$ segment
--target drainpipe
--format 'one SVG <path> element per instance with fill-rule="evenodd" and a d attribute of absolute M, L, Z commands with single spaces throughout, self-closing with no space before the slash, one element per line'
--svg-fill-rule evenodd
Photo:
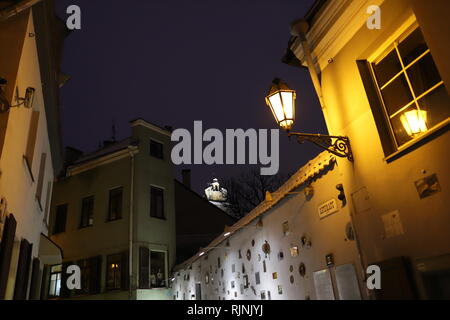
<path fill-rule="evenodd" d="M 130 177 L 131 175 L 130 182 L 130 200 L 129 221 L 129 277 L 129 300 L 133 299 L 132 298 L 133 270 L 133 229 L 134 195 L 134 155 L 135 147 L 129 146 L 128 148 L 130 156 L 131 166 Z"/>
<path fill-rule="evenodd" d="M 31 7 L 37 3 L 41 1 L 42 0 L 24 0 L 16 4 L 5 8 L 1 10 L 0 11 L 0 21 L 3 21 L 8 19 Z"/>
<path fill-rule="evenodd" d="M 324 104 L 321 85 L 316 69 L 315 69 L 309 46 L 306 38 L 306 34 L 309 29 L 309 25 L 307 21 L 301 19 L 294 21 L 291 25 L 291 34 L 299 38 L 303 51 L 304 57 L 306 60 L 307 66 L 316 92 L 318 96 L 319 102 L 323 110 L 325 108 L 325 104 Z"/>

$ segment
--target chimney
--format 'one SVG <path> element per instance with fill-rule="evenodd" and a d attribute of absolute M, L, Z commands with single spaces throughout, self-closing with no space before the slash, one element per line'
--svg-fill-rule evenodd
<path fill-rule="evenodd" d="M 190 189 L 191 187 L 191 170 L 189 169 L 183 169 L 182 172 L 182 182 L 186 187 Z"/>
<path fill-rule="evenodd" d="M 71 147 L 67 147 L 65 148 L 64 157 L 64 163 L 65 165 L 69 165 L 78 159 L 83 155 L 83 152 L 77 149 Z"/>

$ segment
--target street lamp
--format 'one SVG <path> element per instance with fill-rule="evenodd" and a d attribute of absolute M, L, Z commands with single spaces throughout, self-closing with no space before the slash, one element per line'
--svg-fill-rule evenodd
<path fill-rule="evenodd" d="M 260 217 L 255 225 L 248 225 L 236 227 L 235 228 L 225 225 L 224 231 L 222 235 L 224 236 L 222 237 L 227 237 L 234 233 L 236 231 L 242 229 L 251 228 L 262 229 L 263 227 L 263 222 L 261 218 Z"/>
<path fill-rule="evenodd" d="M 351 161 L 353 161 L 353 156 L 351 150 L 349 138 L 342 136 L 335 136 L 319 134 L 314 134 L 294 132 L 290 131 L 295 120 L 295 106 L 296 92 L 288 87 L 286 83 L 282 82 L 279 78 L 275 78 L 265 99 L 267 104 L 270 108 L 278 125 L 287 132 L 289 137 L 293 136 L 297 137 L 298 142 L 302 143 L 306 140 L 311 142 L 337 156 L 346 158 Z"/>

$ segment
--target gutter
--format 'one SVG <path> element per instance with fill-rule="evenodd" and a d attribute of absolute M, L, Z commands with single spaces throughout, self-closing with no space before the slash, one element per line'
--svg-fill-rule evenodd
<path fill-rule="evenodd" d="M 23 11 L 28 9 L 42 0 L 23 0 L 16 4 L 5 8 L 0 11 L 0 21 L 4 21 L 22 12 Z"/>

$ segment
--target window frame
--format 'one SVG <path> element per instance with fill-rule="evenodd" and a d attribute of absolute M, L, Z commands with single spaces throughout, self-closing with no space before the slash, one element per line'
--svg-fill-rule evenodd
<path fill-rule="evenodd" d="M 167 257 L 168 259 L 168 254 L 166 250 L 157 250 L 149 248 L 149 261 L 150 259 L 149 266 L 149 280 L 150 288 L 152 289 L 157 288 L 155 289 L 162 288 L 168 288 L 168 264 Z M 154 253 L 154 252 L 158 253 L 162 253 L 164 256 L 164 262 L 163 281 L 164 285 L 162 286 L 153 286 L 152 281 L 152 253 Z"/>
<path fill-rule="evenodd" d="M 155 158 L 162 160 L 164 160 L 164 143 L 162 143 L 162 142 L 152 138 L 150 138 L 149 141 L 149 155 Z M 157 152 L 156 154 L 152 153 L 152 143 L 156 144 L 161 146 L 160 150 L 160 154 Z"/>
<path fill-rule="evenodd" d="M 50 269 L 49 276 L 48 298 L 56 298 L 61 296 L 62 278 L 62 264 L 55 264 L 57 265 L 53 265 L 49 266 L 49 271 Z M 55 294 L 51 294 L 52 288 L 52 275 L 58 275 L 59 273 L 59 279 L 57 276 L 57 279 L 55 281 Z M 56 294 L 57 290 L 57 284 L 58 280 L 60 283 L 59 292 L 60 293 Z M 53 268 L 59 266 L 60 266 L 60 271 L 53 271 Z"/>
<path fill-rule="evenodd" d="M 128 259 L 129 255 L 128 252 L 117 252 L 106 255 L 106 259 L 105 282 L 105 290 L 109 292 L 110 291 L 122 291 L 127 289 L 129 285 L 127 277 L 128 277 L 127 271 L 128 269 Z M 114 280 L 114 287 L 109 286 L 109 281 L 110 269 L 109 265 L 113 262 L 118 264 L 118 270 L 115 271 Z M 116 276 L 120 277 L 119 286 L 116 286 L 117 282 Z M 117 258 L 115 262 L 109 259 Z"/>
<path fill-rule="evenodd" d="M 108 206 L 107 217 L 106 222 L 110 222 L 120 220 L 123 218 L 123 196 L 124 190 L 123 186 L 119 186 L 109 189 L 108 196 Z M 117 216 L 114 218 L 111 217 L 111 208 L 112 210 L 111 201 L 111 196 L 112 192 L 117 191 L 117 190 L 121 190 L 120 211 L 120 215 L 118 218 Z"/>
<path fill-rule="evenodd" d="M 383 160 L 389 161 L 408 151 L 412 147 L 417 145 L 450 123 L 450 117 L 431 127 L 425 132 L 400 145 L 399 144 L 395 135 L 394 128 L 391 122 L 391 118 L 414 105 L 418 108 L 418 101 L 443 85 L 445 89 L 445 84 L 442 78 L 439 82 L 433 85 L 422 93 L 416 96 L 406 71 L 413 66 L 428 54 L 432 54 L 429 47 L 412 61 L 405 65 L 401 57 L 398 46 L 413 33 L 417 29 L 421 27 L 413 15 L 377 50 L 366 60 L 368 70 L 370 73 L 372 85 L 377 94 L 378 102 L 374 103 L 369 99 L 374 116 L 385 155 Z M 383 88 L 400 77 L 404 75 L 408 84 L 408 88 L 413 98 L 409 103 L 401 107 L 390 116 L 381 93 L 381 88 Z M 388 56 L 391 52 L 395 52 L 401 64 L 401 69 L 384 84 L 380 87 L 374 69 L 374 64 L 378 63 Z M 382 130 L 388 130 L 388 132 L 381 133 Z M 373 110 L 379 108 L 379 104 L 382 110 Z M 365 93 L 369 96 L 368 88 Z M 375 115 L 376 111 L 382 114 Z M 384 120 L 384 124 L 378 123 Z M 390 146 L 385 145 L 390 144 Z"/>
<path fill-rule="evenodd" d="M 56 205 L 55 208 L 55 218 L 53 228 L 53 232 L 52 234 L 54 235 L 66 232 L 67 222 L 67 218 L 69 206 L 68 203 L 61 203 L 63 204 Z M 60 230 L 58 229 L 57 231 L 58 221 L 58 216 L 59 218 L 60 214 L 58 214 L 58 208 L 61 208 L 59 207 L 63 207 L 67 208 L 65 210 L 64 227 Z"/>
<path fill-rule="evenodd" d="M 92 218 L 93 221 L 94 213 L 95 201 L 95 196 L 94 195 L 88 196 L 82 198 L 81 201 L 80 220 L 79 229 L 81 229 L 94 226 L 92 221 L 92 224 L 89 224 L 89 213 L 87 217 L 87 221 L 86 225 L 83 224 L 84 218 L 84 205 L 86 200 L 91 200 L 92 198 L 92 209 L 91 207 L 92 213 L 91 212 Z"/>

